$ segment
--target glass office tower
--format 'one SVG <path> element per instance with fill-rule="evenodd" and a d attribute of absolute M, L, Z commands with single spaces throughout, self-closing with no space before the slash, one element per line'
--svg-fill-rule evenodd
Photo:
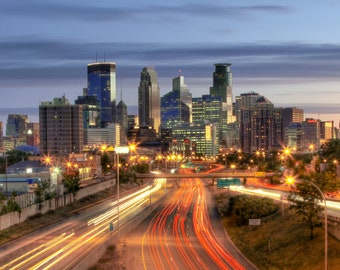
<path fill-rule="evenodd" d="M 108 126 L 109 123 L 113 123 L 115 120 L 116 96 L 116 67 L 115 63 L 111 62 L 100 62 L 96 63 L 91 63 L 87 65 L 88 71 L 88 96 L 96 96 L 99 102 L 100 110 L 100 127 L 104 128 Z"/>
<path fill-rule="evenodd" d="M 233 122 L 232 105 L 232 73 L 230 68 L 231 64 L 227 63 L 217 63 L 219 64 L 214 64 L 215 66 L 215 71 L 213 74 L 213 85 L 210 89 L 210 95 L 213 96 L 220 96 L 222 99 L 223 105 L 224 117 L 226 118 L 226 122 L 229 123 Z"/>

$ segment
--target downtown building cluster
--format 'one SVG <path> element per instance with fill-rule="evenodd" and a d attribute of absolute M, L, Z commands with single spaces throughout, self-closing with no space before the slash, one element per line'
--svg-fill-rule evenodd
<path fill-rule="evenodd" d="M 322 121 L 318 119 L 304 119 L 303 109 L 277 107 L 265 97 L 255 92 L 247 92 L 233 98 L 233 88 L 231 64 L 218 62 L 212 75 L 212 86 L 207 90 L 208 94 L 193 98 L 181 74 L 172 79 L 172 90 L 161 97 L 157 71 L 152 67 L 144 67 L 141 72 L 138 90 L 138 115 L 128 115 L 127 105 L 121 100 L 117 105 L 116 72 L 116 64 L 112 62 L 95 62 L 87 65 L 87 87 L 83 89 L 83 93 L 72 104 L 65 96 L 42 102 L 39 106 L 39 123 L 29 123 L 27 115 L 8 115 L 6 136 L 1 138 L 2 149 L 10 150 L 23 145 L 38 146 L 41 155 L 65 156 L 71 154 L 81 154 L 104 145 L 126 145 L 133 142 L 158 154 L 180 154 L 187 157 L 214 157 L 224 149 L 239 149 L 244 152 L 268 152 L 286 147 L 298 152 L 316 151 L 324 141 L 337 137 L 337 131 L 332 121 Z"/>

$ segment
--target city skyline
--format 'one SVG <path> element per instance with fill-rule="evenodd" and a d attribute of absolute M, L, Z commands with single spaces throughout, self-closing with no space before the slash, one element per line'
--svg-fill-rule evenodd
<path fill-rule="evenodd" d="M 253 91 L 265 96 L 277 106 L 296 106 L 304 109 L 306 114 L 325 120 L 324 114 L 332 115 L 336 123 L 340 117 L 340 108 L 338 104 L 340 79 L 340 63 L 339 59 L 340 39 L 335 28 L 340 19 L 337 13 L 340 3 L 328 1 L 322 3 L 275 1 L 241 1 L 237 3 L 227 3 L 223 1 L 174 1 L 170 3 L 127 1 L 104 2 L 82 1 L 81 5 L 74 1 L 32 1 L 18 4 L 12 1 L 5 0 L 0 3 L 0 21 L 3 26 L 0 30 L 0 52 L 1 62 L 0 73 L 1 109 L 9 112 L 11 108 L 38 108 L 40 102 L 64 95 L 72 102 L 80 95 L 87 82 L 87 63 L 104 61 L 117 63 L 117 93 L 122 92 L 122 98 L 129 108 L 137 105 L 137 95 L 141 69 L 146 66 L 153 66 L 158 73 L 161 96 L 171 90 L 172 79 L 182 73 L 194 98 L 208 93 L 213 81 L 214 63 L 232 63 L 233 81 L 233 97 L 248 92 Z M 117 95 L 117 104 L 121 96 Z"/>

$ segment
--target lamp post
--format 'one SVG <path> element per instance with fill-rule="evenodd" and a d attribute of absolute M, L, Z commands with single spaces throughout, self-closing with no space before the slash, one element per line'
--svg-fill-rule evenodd
<path fill-rule="evenodd" d="M 328 268 L 328 224 L 327 219 L 328 221 L 327 214 L 327 208 L 326 199 L 323 193 L 319 187 L 312 182 L 307 180 L 301 179 L 295 179 L 292 177 L 288 177 L 286 180 L 287 183 L 290 184 L 294 183 L 294 181 L 301 182 L 306 182 L 310 184 L 315 188 L 316 188 L 321 195 L 324 202 L 324 218 L 325 234 L 324 238 L 325 238 L 324 250 L 325 256 L 324 254 L 325 260 L 325 268 L 323 269 L 327 270 Z"/>
<path fill-rule="evenodd" d="M 116 173 L 117 184 L 116 182 L 117 188 L 117 228 L 119 234 L 119 194 L 119 162 L 119 154 L 128 154 L 129 152 L 129 147 L 127 146 L 117 146 L 115 147 L 116 157 L 116 164 L 117 168 Z"/>

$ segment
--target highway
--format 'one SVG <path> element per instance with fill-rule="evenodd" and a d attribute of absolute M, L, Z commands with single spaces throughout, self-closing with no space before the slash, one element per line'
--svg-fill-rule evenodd
<path fill-rule="evenodd" d="M 139 230 L 134 232 L 126 240 L 125 264 L 125 269 L 129 270 L 138 269 L 178 269 L 256 269 L 253 265 L 244 258 L 234 247 L 227 237 L 224 229 L 215 209 L 213 199 L 206 185 L 200 178 L 181 178 L 173 187 L 169 192 L 167 199 L 159 208 L 154 211 L 153 216 L 146 220 L 139 226 Z"/>
<path fill-rule="evenodd" d="M 118 206 L 118 202 L 115 198 L 93 207 L 69 218 L 60 223 L 8 244 L 0 247 L 0 269 L 72 269 L 95 249 L 110 237 L 118 233 L 118 225 L 122 228 L 132 217 L 149 207 L 151 195 L 154 201 L 164 193 L 164 179 L 156 179 L 153 185 L 147 185 L 140 189 L 129 192 L 123 194 Z M 119 214 L 119 223 L 118 220 L 118 212 Z M 110 227 L 113 229 L 111 232 Z"/>

